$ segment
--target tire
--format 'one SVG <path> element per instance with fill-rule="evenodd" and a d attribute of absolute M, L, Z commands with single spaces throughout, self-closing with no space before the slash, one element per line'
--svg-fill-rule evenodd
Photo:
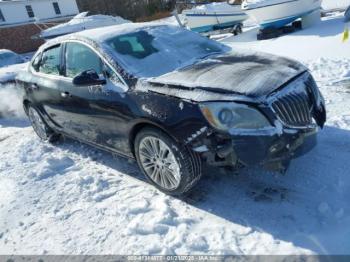
<path fill-rule="evenodd" d="M 237 34 L 242 34 L 243 31 L 242 26 L 240 23 L 239 25 L 238 25 L 236 30 Z"/>
<path fill-rule="evenodd" d="M 140 168 L 146 177 L 156 188 L 165 193 L 170 195 L 177 196 L 183 195 L 195 186 L 196 183 L 200 180 L 201 174 L 201 159 L 196 153 L 181 145 L 162 131 L 155 128 L 143 128 L 136 136 L 134 143 L 135 155 Z"/>
<path fill-rule="evenodd" d="M 47 142 L 53 143 L 59 140 L 60 136 L 51 129 L 45 122 L 39 112 L 36 108 L 30 105 L 29 105 L 25 108 L 27 108 L 28 117 L 34 130 L 37 135 L 42 141 Z"/>
<path fill-rule="evenodd" d="M 242 34 L 243 30 L 242 32 L 242 25 L 240 24 L 235 25 L 232 29 L 231 32 L 231 33 L 235 35 L 233 36 L 236 36 L 240 34 Z"/>

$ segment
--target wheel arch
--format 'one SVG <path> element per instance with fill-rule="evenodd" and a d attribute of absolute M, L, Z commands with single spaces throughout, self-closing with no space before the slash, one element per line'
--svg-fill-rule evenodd
<path fill-rule="evenodd" d="M 201 177 L 202 173 L 201 168 L 202 164 L 200 156 L 193 151 L 188 149 L 184 144 L 178 141 L 182 139 L 178 139 L 172 135 L 170 133 L 167 129 L 158 124 L 150 122 L 140 122 L 133 126 L 130 136 L 131 137 L 130 141 L 133 153 L 138 164 L 149 181 L 159 189 L 164 192 L 168 194 L 176 196 L 180 196 L 184 194 L 190 190 L 197 183 Z M 182 159 L 180 166 L 182 170 L 186 170 L 184 174 L 186 174 L 183 180 L 178 186 L 175 191 L 170 191 L 160 187 L 155 181 L 150 178 L 144 170 L 140 161 L 140 157 L 135 154 L 134 146 L 134 142 L 139 132 L 148 127 L 158 129 L 158 133 L 162 133 L 175 141 L 183 145 L 176 146 L 176 151 L 179 155 L 178 154 L 179 159 Z"/>
<path fill-rule="evenodd" d="M 176 141 L 179 142 L 179 140 L 170 133 L 166 128 L 159 124 L 148 120 L 143 120 L 136 123 L 135 124 L 131 129 L 129 133 L 129 143 L 130 149 L 134 157 L 136 157 L 135 154 L 134 145 L 135 139 L 137 135 L 142 129 L 149 128 L 154 128 L 158 129 L 162 131 L 170 137 Z"/>

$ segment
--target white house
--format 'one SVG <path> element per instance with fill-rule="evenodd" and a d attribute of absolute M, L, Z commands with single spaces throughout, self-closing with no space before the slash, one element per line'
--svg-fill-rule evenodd
<path fill-rule="evenodd" d="M 77 0 L 0 0 L 0 49 L 4 48 L 11 49 L 18 52 L 28 52 L 38 47 L 41 43 L 40 41 L 31 39 L 32 36 L 40 33 L 40 29 L 34 24 L 39 23 L 46 23 L 67 21 L 80 12 L 76 2 Z"/>
<path fill-rule="evenodd" d="M 78 7 L 75 0 L 4 0 L 0 1 L 0 27 L 7 26 L 14 26 L 20 24 L 30 23 L 36 20 L 43 21 L 56 20 L 64 18 L 71 17 L 79 13 Z"/>

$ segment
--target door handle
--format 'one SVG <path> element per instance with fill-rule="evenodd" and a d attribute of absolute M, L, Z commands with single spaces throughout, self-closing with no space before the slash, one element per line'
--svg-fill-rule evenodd
<path fill-rule="evenodd" d="M 71 94 L 68 92 L 61 92 L 61 97 L 66 98 L 71 97 Z"/>

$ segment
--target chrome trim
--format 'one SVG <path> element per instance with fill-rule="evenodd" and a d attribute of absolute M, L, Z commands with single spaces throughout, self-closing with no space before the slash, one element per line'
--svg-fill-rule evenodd
<path fill-rule="evenodd" d="M 300 129 L 308 129 L 318 127 L 314 122 L 312 113 L 316 105 L 312 104 L 312 99 L 309 93 L 309 88 L 306 83 L 311 74 L 305 73 L 304 75 L 289 84 L 283 89 L 279 92 L 275 93 L 267 98 L 267 105 L 270 109 L 275 115 L 277 119 L 285 128 Z M 312 92 L 318 92 L 313 88 Z"/>

